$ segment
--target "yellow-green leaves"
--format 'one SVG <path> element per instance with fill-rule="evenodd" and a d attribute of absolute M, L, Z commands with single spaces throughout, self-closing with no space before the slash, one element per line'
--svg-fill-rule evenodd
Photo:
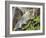
<path fill-rule="evenodd" d="M 23 30 L 29 30 L 27 31 L 34 30 L 40 30 L 40 16 L 34 16 L 34 18 L 27 21 L 27 24 L 23 25 L 22 26 Z M 23 26 L 24 26 L 24 27 L 23 28 Z"/>

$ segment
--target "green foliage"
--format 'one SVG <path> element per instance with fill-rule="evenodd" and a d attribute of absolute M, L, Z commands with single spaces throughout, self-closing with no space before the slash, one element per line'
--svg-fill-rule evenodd
<path fill-rule="evenodd" d="M 27 21 L 27 24 L 23 24 L 22 27 L 23 30 L 40 30 L 40 16 L 34 16 L 34 18 Z"/>

